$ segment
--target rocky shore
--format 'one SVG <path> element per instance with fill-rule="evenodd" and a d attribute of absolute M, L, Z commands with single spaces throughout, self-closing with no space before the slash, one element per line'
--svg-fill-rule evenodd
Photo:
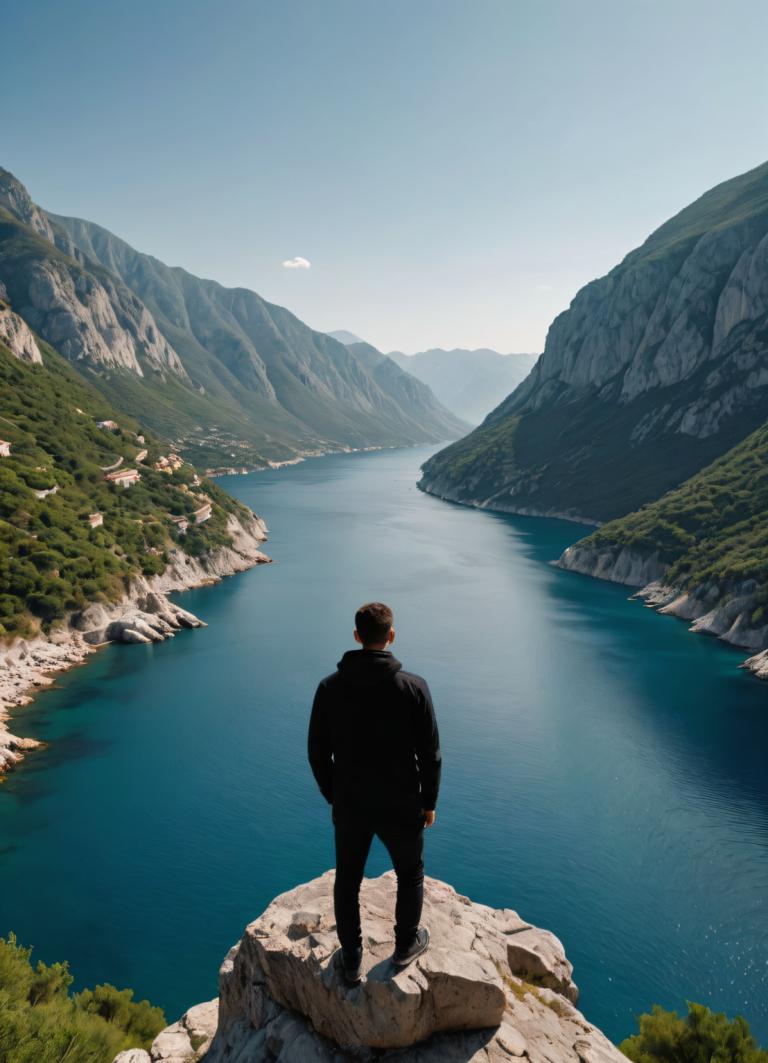
<path fill-rule="evenodd" d="M 362 883 L 361 908 L 365 950 L 362 985 L 349 989 L 339 975 L 332 893 L 335 872 L 331 871 L 276 898 L 229 952 L 220 971 L 219 998 L 197 1005 L 157 1036 L 149 1052 L 137 1049 L 121 1052 L 113 1063 L 344 1063 L 348 1061 L 400 1063 L 511 1063 L 515 1058 L 533 1063 L 621 1063 L 626 1057 L 574 1007 L 579 994 L 561 942 L 551 932 L 532 926 L 510 909 L 494 909 L 471 901 L 440 880 L 425 879 L 424 921 L 431 933 L 430 949 L 409 967 L 399 973 L 390 963 L 396 882 L 392 873 Z"/>
<path fill-rule="evenodd" d="M 688 590 L 665 583 L 667 567 L 656 554 L 646 555 L 624 546 L 603 546 L 599 550 L 577 544 L 564 551 L 557 564 L 560 568 L 638 588 L 634 596 L 660 613 L 688 621 L 692 632 L 715 636 L 734 646 L 746 649 L 751 653 L 742 666 L 760 678 L 768 679 L 768 621 L 756 623 L 754 618 L 760 615 L 760 587 L 754 579 L 722 586 L 712 582 Z"/>
<path fill-rule="evenodd" d="M 7 727 L 10 710 L 29 703 L 38 690 L 53 683 L 57 674 L 81 663 L 99 646 L 109 642 L 150 643 L 172 637 L 180 628 L 205 626 L 202 620 L 168 600 L 167 594 L 211 583 L 270 560 L 260 549 L 267 536 L 267 527 L 260 518 L 242 519 L 230 514 L 227 527 L 232 542 L 203 557 L 194 558 L 179 550 L 172 551 L 166 571 L 157 577 L 135 579 L 124 598 L 116 603 L 92 605 L 50 634 L 29 640 L 19 639 L 0 649 L 0 775 L 16 766 L 26 753 L 40 745 L 36 740 L 14 736 Z"/>

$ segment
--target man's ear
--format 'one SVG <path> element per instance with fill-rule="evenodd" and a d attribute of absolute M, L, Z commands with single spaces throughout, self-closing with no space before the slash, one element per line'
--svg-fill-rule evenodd
<path fill-rule="evenodd" d="M 362 640 L 357 630 L 355 628 L 354 633 L 354 638 L 356 642 L 362 645 Z"/>
<path fill-rule="evenodd" d="M 395 638 L 395 632 L 394 628 L 390 628 L 387 638 L 387 644 L 392 644 Z"/>

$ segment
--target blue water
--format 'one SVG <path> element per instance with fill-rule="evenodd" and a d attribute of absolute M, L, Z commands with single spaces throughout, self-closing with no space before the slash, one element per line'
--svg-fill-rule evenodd
<path fill-rule="evenodd" d="M 79 985 L 105 980 L 133 987 L 175 1015 L 216 992 L 216 970 L 227 948 L 275 894 L 333 865 L 330 819 L 304 761 L 305 727 L 315 683 L 350 646 L 353 609 L 366 598 L 386 599 L 396 610 L 396 649 L 406 666 L 430 678 L 444 744 L 444 785 L 436 827 L 427 834 L 427 871 L 481 902 L 512 907 L 560 935 L 574 964 L 584 1012 L 616 1040 L 633 1031 L 635 1016 L 655 1003 L 682 1008 L 687 998 L 748 1017 L 762 1042 L 768 1042 L 768 688 L 738 670 L 739 653 L 627 601 L 627 590 L 555 569 L 549 564 L 582 530 L 565 522 L 501 516 L 442 503 L 416 491 L 417 469 L 430 450 L 407 450 L 326 458 L 225 483 L 270 523 L 272 564 L 180 598 L 211 625 L 154 647 L 110 647 L 18 714 L 13 729 L 51 741 L 0 789 L 0 934 L 12 929 L 45 960 L 69 958 Z M 368 870 L 384 870 L 385 856 L 376 848 Z"/>

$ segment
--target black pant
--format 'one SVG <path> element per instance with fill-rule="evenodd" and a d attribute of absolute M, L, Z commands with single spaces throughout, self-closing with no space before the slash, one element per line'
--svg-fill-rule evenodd
<path fill-rule="evenodd" d="M 424 812 L 419 808 L 376 810 L 335 806 L 333 816 L 335 827 L 336 867 L 334 898 L 337 932 L 341 946 L 347 952 L 362 946 L 359 900 L 359 892 L 369 851 L 374 835 L 378 836 L 389 852 L 397 878 L 397 898 L 395 912 L 395 940 L 398 947 L 409 947 L 415 939 L 422 912 L 424 871 L 423 858 Z"/>

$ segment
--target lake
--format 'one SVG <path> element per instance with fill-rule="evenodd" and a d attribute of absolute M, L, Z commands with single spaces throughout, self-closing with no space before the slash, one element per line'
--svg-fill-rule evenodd
<path fill-rule="evenodd" d="M 584 1013 L 616 1040 L 634 1031 L 636 1015 L 657 1003 L 683 1009 L 686 998 L 748 1017 L 758 1038 L 768 1044 L 768 688 L 736 668 L 744 655 L 628 600 L 628 590 L 553 568 L 550 562 L 587 529 L 561 521 L 510 517 L 444 503 L 417 491 L 418 468 L 434 447 L 328 457 L 221 482 L 268 521 L 272 564 L 177 598 L 211 625 L 155 646 L 110 646 L 16 715 L 13 730 L 50 741 L 0 788 L 0 935 L 12 930 L 44 960 L 69 959 L 78 985 L 110 981 L 164 1006 L 171 1021 L 186 1007 L 216 994 L 216 971 L 227 949 L 274 895 L 333 866 L 331 820 L 305 762 L 306 725 L 315 684 L 351 646 L 354 608 L 367 599 L 383 599 L 396 610 L 396 656 L 430 681 L 442 735 L 445 771 L 436 827 L 427 833 L 426 870 L 479 902 L 510 907 L 561 936 L 574 967 Z M 376 843 L 368 873 L 384 871 L 387 859 Z"/>

